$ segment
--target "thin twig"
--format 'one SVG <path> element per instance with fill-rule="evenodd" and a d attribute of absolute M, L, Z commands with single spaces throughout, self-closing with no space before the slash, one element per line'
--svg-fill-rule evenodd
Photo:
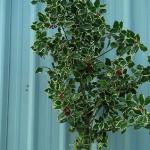
<path fill-rule="evenodd" d="M 110 49 L 99 56 L 95 58 L 98 58 L 102 56 L 110 51 L 114 49 L 115 48 L 112 48 Z"/>

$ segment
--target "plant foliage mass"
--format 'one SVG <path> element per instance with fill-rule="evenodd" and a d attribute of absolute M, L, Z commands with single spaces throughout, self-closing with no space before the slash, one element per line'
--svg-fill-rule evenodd
<path fill-rule="evenodd" d="M 52 68 L 48 68 L 46 72 L 50 77 L 49 82 L 49 87 L 45 90 L 52 101 L 54 109 L 62 111 L 57 118 L 60 123 L 68 122 L 70 125 L 69 132 L 78 132 L 78 136 L 73 143 L 76 150 L 84 149 L 91 150 L 91 143 L 97 141 L 99 149 L 108 147 L 108 132 L 113 132 L 114 133 L 120 130 L 122 134 L 126 131 L 127 127 L 132 126 L 137 130 L 143 127 L 150 131 L 150 115 L 145 106 L 150 104 L 150 96 L 145 97 L 142 93 L 137 97 L 137 90 L 142 83 L 146 82 L 150 82 L 150 66 L 145 67 L 141 65 L 136 65 L 133 61 L 133 56 L 140 50 L 144 52 L 148 51 L 147 47 L 140 42 L 140 36 L 132 31 L 123 29 L 123 21 L 114 21 L 113 26 L 108 25 L 105 20 L 104 15 L 107 11 L 105 5 L 98 0 L 93 3 L 89 0 L 32 0 L 31 4 L 36 4 L 40 2 L 45 3 L 44 13 L 40 12 L 37 13 L 38 21 L 33 22 L 30 28 L 36 32 L 36 40 L 33 45 L 32 48 L 35 53 L 44 58 L 50 54 L 54 61 L 52 64 Z M 113 50 L 117 57 L 113 60 L 105 57 L 104 61 L 98 60 L 103 56 Z M 41 73 L 45 67 L 38 67 L 35 73 Z M 52 37 L 48 34 L 54 30 L 54 34 Z M 150 56 L 148 56 L 146 61 L 150 62 Z M 130 71 L 132 75 L 129 74 Z"/>

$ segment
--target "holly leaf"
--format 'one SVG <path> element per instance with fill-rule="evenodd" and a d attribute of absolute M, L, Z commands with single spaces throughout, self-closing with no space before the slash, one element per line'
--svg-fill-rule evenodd
<path fill-rule="evenodd" d="M 100 0 L 95 0 L 94 5 L 96 8 L 99 8 L 100 4 Z"/>
<path fill-rule="evenodd" d="M 150 96 L 147 96 L 145 100 L 145 105 L 146 105 L 150 104 Z"/>
<path fill-rule="evenodd" d="M 36 73 L 40 73 L 44 70 L 43 69 L 42 67 L 38 67 L 36 70 Z"/>
<path fill-rule="evenodd" d="M 67 120 L 68 123 L 72 126 L 76 125 L 75 124 L 75 118 L 73 116 L 69 116 Z"/>
<path fill-rule="evenodd" d="M 141 93 L 139 96 L 139 100 L 141 105 L 144 105 L 144 95 Z"/>
<path fill-rule="evenodd" d="M 150 64 L 150 56 L 147 56 L 148 61 Z"/>
<path fill-rule="evenodd" d="M 148 51 L 147 47 L 145 45 L 141 44 L 140 45 L 140 49 L 144 52 Z"/>

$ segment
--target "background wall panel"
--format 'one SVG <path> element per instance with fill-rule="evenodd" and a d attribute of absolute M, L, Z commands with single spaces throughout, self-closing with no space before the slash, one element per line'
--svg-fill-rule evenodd
<path fill-rule="evenodd" d="M 58 124 L 56 118 L 59 112 L 54 111 L 50 100 L 44 91 L 48 86 L 47 79 L 48 81 L 48 76 L 44 73 L 39 75 L 34 73 L 37 66 L 47 66 L 51 67 L 51 63 L 53 60 L 50 56 L 45 59 L 42 59 L 34 54 L 30 47 L 35 39 L 35 34 L 30 28 L 31 23 L 37 19 L 36 14 L 38 11 L 42 11 L 44 6 L 42 3 L 35 6 L 30 5 L 30 0 L 0 0 L 0 122 L 0 150 L 72 150 L 68 145 L 74 139 L 75 135 L 67 134 L 68 124 Z M 105 16 L 108 23 L 113 24 L 114 20 L 123 20 L 125 29 L 130 29 L 140 34 L 142 42 L 150 48 L 150 20 L 149 16 L 150 12 L 150 2 L 147 0 L 121 0 L 123 1 L 117 0 L 107 1 L 103 0 L 102 3 L 106 2 L 107 6 L 108 12 Z M 150 137 L 147 131 L 143 129 L 138 131 L 134 131 L 133 128 L 129 128 L 125 134 L 122 136 L 119 132 L 115 134 L 109 133 L 109 146 L 108 150 L 150 150 Z M 150 51 L 143 53 L 139 51 L 134 58 L 135 62 L 145 66 L 149 65 L 145 61 L 147 55 L 150 55 Z M 147 83 L 142 85 L 138 91 L 138 93 L 143 92 L 145 96 L 150 95 L 149 83 Z M 104 56 L 113 59 L 116 57 L 115 53 L 112 51 Z M 96 144 L 93 144 L 93 150 L 96 150 Z M 56 31 L 49 33 L 52 35 Z M 99 59 L 105 60 L 104 57 Z"/>

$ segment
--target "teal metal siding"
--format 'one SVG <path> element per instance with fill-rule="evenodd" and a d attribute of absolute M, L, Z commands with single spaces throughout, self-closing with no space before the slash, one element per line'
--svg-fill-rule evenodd
<path fill-rule="evenodd" d="M 51 101 L 48 98 L 44 90 L 48 85 L 47 83 L 48 77 L 44 73 L 40 75 L 35 74 L 35 68 L 39 66 L 48 66 L 52 63 L 52 58 L 42 59 L 34 54 L 30 49 L 30 47 L 34 40 L 34 32 L 30 28 L 31 23 L 36 20 L 36 15 L 37 11 L 42 11 L 43 5 L 39 4 L 35 6 L 30 5 L 30 0 L 0 0 L 0 123 L 0 150 L 68 150 L 70 149 L 68 145 L 73 139 L 75 135 L 71 135 L 67 133 L 68 124 L 63 124 L 59 125 L 56 120 L 57 114 L 59 113 L 52 109 Z M 131 29 L 142 36 L 142 42 L 150 48 L 149 38 L 150 40 L 150 20 L 149 16 L 150 12 L 150 1 L 146 0 L 114 0 L 112 1 L 106 1 L 108 10 L 108 14 L 106 14 L 107 23 L 112 24 L 116 20 L 123 20 L 125 29 Z M 135 132 L 132 128 L 129 128 L 123 136 L 119 133 L 113 134 L 109 133 L 109 146 L 108 150 L 150 150 L 150 137 L 147 131 L 143 129 Z M 134 61 L 143 65 L 146 66 L 145 60 L 147 55 L 150 55 L 150 50 L 146 53 L 139 52 L 134 58 Z M 149 88 L 149 83 L 145 83 L 138 91 L 143 92 L 145 96 L 150 95 Z M 112 51 L 105 56 L 112 58 L 112 59 L 116 57 L 115 53 Z M 96 150 L 96 144 L 93 145 L 93 150 Z"/>

